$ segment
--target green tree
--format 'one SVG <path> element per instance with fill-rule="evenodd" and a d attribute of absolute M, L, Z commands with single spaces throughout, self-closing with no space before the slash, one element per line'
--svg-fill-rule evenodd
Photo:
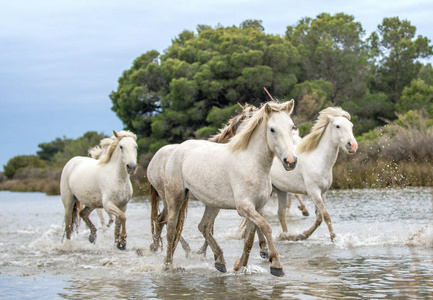
<path fill-rule="evenodd" d="M 428 38 L 420 36 L 415 37 L 416 27 L 406 20 L 401 20 L 397 17 L 391 18 L 384 18 L 382 23 L 378 26 L 378 30 L 369 37 L 370 46 L 378 63 L 375 76 L 375 86 L 378 91 L 382 91 L 386 93 L 390 101 L 397 103 L 404 88 L 409 85 L 411 81 L 417 77 L 422 65 L 419 59 L 430 57 L 433 53 L 433 46 L 429 45 L 430 41 Z"/>
<path fill-rule="evenodd" d="M 375 94 L 369 94 L 356 101 L 347 101 L 341 106 L 352 115 L 352 123 L 354 123 L 354 131 L 356 135 L 360 135 L 386 123 L 395 118 L 394 110 L 394 105 L 389 101 L 384 93 L 379 93 Z"/>
<path fill-rule="evenodd" d="M 136 60 L 130 70 L 125 71 L 119 81 L 118 89 L 112 93 L 110 97 L 113 103 L 113 109 L 126 126 L 139 136 L 139 145 L 145 151 L 155 151 L 164 144 L 181 142 L 189 138 L 197 137 L 198 132 L 207 136 L 216 128 L 212 117 L 208 118 L 214 107 L 219 110 L 234 106 L 237 102 L 248 103 L 258 106 L 268 98 L 262 87 L 267 87 L 269 91 L 275 95 L 281 95 L 285 101 L 296 82 L 299 70 L 299 58 L 296 48 L 287 40 L 279 36 L 266 34 L 260 20 L 246 20 L 239 26 L 211 28 L 205 25 L 199 25 L 196 33 L 184 30 L 172 43 L 162 55 L 155 51 L 150 51 Z"/>
<path fill-rule="evenodd" d="M 40 159 L 48 161 L 52 160 L 55 154 L 64 150 L 66 144 L 70 142 L 71 141 L 65 138 L 61 139 L 62 138 L 56 138 L 55 140 L 47 143 L 41 143 L 37 146 L 42 149 L 39 151 L 37 151 L 37 155 Z"/>
<path fill-rule="evenodd" d="M 338 13 L 332 16 L 326 13 L 317 15 L 316 19 L 306 18 L 301 19 L 295 27 L 288 26 L 286 32 L 286 37 L 298 50 L 301 56 L 300 65 L 302 70 L 299 78 L 301 82 L 305 81 L 324 80 L 332 83 L 332 91 L 330 99 L 333 103 L 339 105 L 346 101 L 361 97 L 366 93 L 366 79 L 369 71 L 368 52 L 363 41 L 364 31 L 360 23 L 354 21 L 354 17 L 342 13 Z"/>
<path fill-rule="evenodd" d="M 413 80 L 410 85 L 403 90 L 402 95 L 396 105 L 397 112 L 404 113 L 410 110 L 423 110 L 427 111 L 431 118 L 433 117 L 433 85 L 429 85 L 425 83 L 422 79 L 418 78 Z"/>
<path fill-rule="evenodd" d="M 75 156 L 88 156 L 88 150 L 93 147 L 99 144 L 100 140 L 106 136 L 100 132 L 100 134 L 94 131 L 88 131 L 83 136 L 73 140 L 72 139 L 68 140 L 62 152 L 58 152 L 53 156 L 53 161 L 56 166 L 63 167 L 66 162 L 70 159 Z"/>
<path fill-rule="evenodd" d="M 294 114 L 294 120 L 296 124 L 303 123 L 309 121 L 314 121 L 317 117 L 319 111 L 328 106 L 331 97 L 332 91 L 332 84 L 324 80 L 317 80 L 315 81 L 306 81 L 295 85 L 291 93 L 291 98 L 297 99 Z"/>

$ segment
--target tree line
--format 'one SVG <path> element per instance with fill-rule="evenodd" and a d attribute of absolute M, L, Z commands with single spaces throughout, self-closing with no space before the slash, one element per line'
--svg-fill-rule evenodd
<path fill-rule="evenodd" d="M 303 18 L 280 35 L 267 34 L 260 20 L 246 20 L 238 26 L 219 26 L 198 25 L 195 32 L 186 30 L 180 33 L 162 54 L 155 50 L 148 51 L 135 59 L 130 69 L 124 71 L 118 81 L 117 89 L 109 95 L 113 105 L 112 109 L 124 124 L 125 128 L 137 134 L 139 149 L 142 155 L 141 164 L 145 166 L 152 154 L 165 144 L 178 143 L 191 138 L 204 139 L 216 133 L 240 108 L 239 104 L 249 103 L 258 106 L 269 99 L 263 87 L 281 101 L 295 99 L 294 121 L 303 135 L 307 134 L 320 110 L 330 106 L 339 106 L 351 113 L 355 133 L 360 142 L 360 151 L 363 155 L 357 154 L 356 165 L 365 167 L 365 182 L 375 182 L 384 176 L 378 170 L 373 178 L 370 170 L 377 167 L 382 152 L 382 165 L 389 166 L 389 158 L 394 164 L 403 161 L 429 162 L 433 157 L 433 70 L 431 64 L 425 63 L 433 54 L 433 48 L 428 38 L 416 34 L 416 28 L 407 20 L 401 20 L 397 17 L 383 19 L 376 31 L 367 36 L 361 24 L 350 15 L 339 13 L 332 15 L 323 12 L 314 18 Z M 86 155 L 89 148 L 97 144 L 104 135 L 94 132 L 88 132 L 76 140 L 61 138 L 40 145 L 36 155 L 13 157 L 4 167 L 4 175 L 8 178 L 45 177 L 47 169 L 54 170 L 57 179 L 64 164 L 73 156 Z M 427 169 L 414 177 L 424 180 L 421 184 L 429 185 L 433 177 Z M 350 163 L 346 162 L 337 172 L 350 179 Z M 342 182 L 337 180 L 336 187 L 362 187 L 364 183 Z M 373 157 L 377 164 L 365 164 Z"/>
<path fill-rule="evenodd" d="M 352 114 L 356 134 L 360 135 L 396 119 L 398 113 L 402 114 L 415 109 L 424 109 L 431 118 L 433 111 L 433 71 L 431 65 L 421 62 L 433 54 L 433 49 L 426 37 L 416 36 L 416 29 L 408 20 L 401 20 L 397 17 L 385 19 L 370 36 L 366 37 L 361 24 L 355 21 L 353 16 L 342 13 L 332 15 L 323 13 L 314 18 L 303 18 L 295 26 L 288 26 L 284 35 L 266 34 L 260 20 L 246 20 L 239 25 L 230 27 L 198 25 L 196 32 L 186 30 L 180 33 L 162 54 L 154 50 L 145 53 L 136 59 L 129 70 L 124 71 L 118 82 L 117 90 L 111 92 L 112 108 L 128 129 L 138 134 L 140 150 L 154 152 L 165 144 L 178 143 L 190 138 L 206 138 L 217 131 L 239 108 L 238 103 L 249 103 L 257 106 L 269 99 L 263 90 L 264 86 L 281 101 L 296 99 L 294 119 L 303 134 L 307 133 L 319 111 L 329 106 L 340 106 Z"/>

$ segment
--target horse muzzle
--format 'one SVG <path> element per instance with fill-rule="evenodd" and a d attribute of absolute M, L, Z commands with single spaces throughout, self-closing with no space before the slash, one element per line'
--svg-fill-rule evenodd
<path fill-rule="evenodd" d="M 283 159 L 283 165 L 286 171 L 289 171 L 295 169 L 295 168 L 297 164 L 297 158 L 298 157 L 294 156 L 291 161 L 287 158 Z"/>
<path fill-rule="evenodd" d="M 351 154 L 356 153 L 358 147 L 358 143 L 354 140 L 352 141 L 347 143 L 345 147 L 346 147 L 347 152 Z"/>
<path fill-rule="evenodd" d="M 130 164 L 126 164 L 126 167 L 128 174 L 132 175 L 136 172 L 137 166 L 137 164 L 133 163 L 128 163 Z"/>

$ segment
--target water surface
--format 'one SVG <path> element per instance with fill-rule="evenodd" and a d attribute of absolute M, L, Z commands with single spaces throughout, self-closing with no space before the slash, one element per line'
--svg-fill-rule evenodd
<path fill-rule="evenodd" d="M 0 299 L 204 299 L 276 299 L 282 297 L 297 299 L 333 299 L 340 297 L 359 299 L 420 298 L 431 299 L 433 294 L 433 231 L 432 190 L 427 188 L 408 188 L 404 189 L 377 189 L 329 191 L 327 203 L 337 237 L 333 244 L 330 240 L 327 227 L 322 224 L 308 240 L 300 242 L 278 240 L 281 230 L 276 213 L 277 204 L 272 200 L 266 208 L 265 216 L 272 226 L 276 244 L 286 275 L 280 279 L 269 274 L 269 263 L 260 258 L 257 242 L 253 246 L 248 267 L 241 272 L 233 272 L 233 264 L 240 256 L 244 245 L 237 232 L 241 219 L 235 211 L 221 211 L 215 223 L 215 236 L 224 252 L 228 272 L 222 275 L 214 267 L 213 255 L 209 249 L 206 257 L 194 254 L 187 258 L 180 244 L 174 256 L 175 265 L 183 269 L 168 272 L 163 270 L 164 252 L 153 253 L 148 249 L 151 242 L 150 229 L 150 205 L 146 198 L 134 198 L 127 208 L 127 250 L 121 251 L 115 247 L 113 228 L 101 227 L 96 212 L 90 216 L 98 228 L 98 237 L 95 245 L 88 242 L 89 231 L 83 222 L 70 243 L 63 242 L 63 206 L 59 196 L 48 196 L 38 193 L 22 193 L 0 192 Z M 198 250 L 204 240 L 197 228 L 204 208 L 201 203 L 191 201 L 183 234 L 193 250 Z M 311 217 L 304 217 L 294 204 L 288 214 L 289 234 L 299 234 L 314 223 L 314 207 L 310 199 L 304 198 Z"/>

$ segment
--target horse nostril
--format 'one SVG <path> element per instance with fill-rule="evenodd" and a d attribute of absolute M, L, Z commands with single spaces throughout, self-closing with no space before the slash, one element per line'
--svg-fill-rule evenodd
<path fill-rule="evenodd" d="M 285 159 L 285 163 L 291 168 L 294 168 L 296 166 L 297 162 L 297 157 L 293 157 L 293 162 L 289 162 L 288 158 Z"/>
<path fill-rule="evenodd" d="M 293 163 L 289 163 L 289 164 L 291 167 L 295 167 L 297 163 L 297 157 L 294 157 L 294 162 Z"/>
<path fill-rule="evenodd" d="M 127 164 L 126 166 L 128 171 L 134 171 L 136 169 L 137 165 L 135 164 Z"/>

